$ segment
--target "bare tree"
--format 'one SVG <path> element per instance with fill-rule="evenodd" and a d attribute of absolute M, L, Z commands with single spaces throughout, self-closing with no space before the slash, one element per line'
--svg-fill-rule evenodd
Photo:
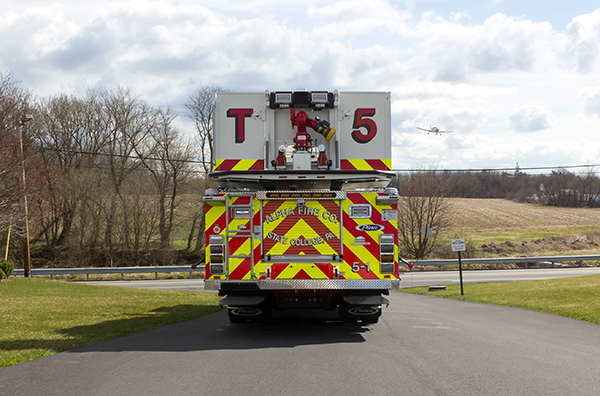
<path fill-rule="evenodd" d="M 158 196 L 158 213 L 161 248 L 169 247 L 181 185 L 189 179 L 192 169 L 191 164 L 194 158 L 194 151 L 192 145 L 183 141 L 181 135 L 178 130 L 172 127 L 172 123 L 176 116 L 168 109 L 161 109 L 158 113 L 158 121 L 154 130 L 147 140 L 147 151 L 150 158 L 140 156 L 143 165 L 149 171 Z"/>
<path fill-rule="evenodd" d="M 215 98 L 215 94 L 219 92 L 226 92 L 228 91 L 220 87 L 212 86 L 207 87 L 202 87 L 196 90 L 188 99 L 185 105 L 188 110 L 187 115 L 194 123 L 197 132 L 200 144 L 200 153 L 205 173 L 212 171 L 212 163 L 214 159 L 213 131 Z"/>
<path fill-rule="evenodd" d="M 39 100 L 36 110 L 36 116 L 37 136 L 42 145 L 45 161 L 58 167 L 61 175 L 60 181 L 55 183 L 49 182 L 53 196 L 49 203 L 54 206 L 48 213 L 44 228 L 47 243 L 60 246 L 68 243 L 72 231 L 73 223 L 79 204 L 86 201 L 85 196 L 89 190 L 88 185 L 94 182 L 88 178 L 99 175 L 89 172 L 90 169 L 99 165 L 102 159 L 92 153 L 100 153 L 106 143 L 103 127 L 102 112 L 98 94 L 90 91 L 82 98 L 64 95 L 60 95 Z M 87 177 L 79 177 L 83 172 Z"/>
<path fill-rule="evenodd" d="M 106 161 L 112 187 L 111 200 L 106 212 L 106 223 L 104 235 L 104 240 L 108 256 L 112 255 L 116 222 L 120 221 L 123 225 L 121 229 L 123 233 L 122 237 L 126 244 L 130 244 L 128 224 L 128 218 L 130 214 L 127 210 L 121 211 L 121 216 L 117 217 L 118 205 L 124 206 L 127 201 L 123 191 L 124 184 L 130 174 L 141 166 L 141 162 L 135 159 L 135 155 L 146 155 L 141 150 L 142 145 L 146 139 L 157 126 L 157 111 L 139 97 L 134 97 L 128 89 L 121 87 L 115 90 L 102 92 L 102 105 L 104 125 L 107 142 L 105 146 Z"/>
<path fill-rule="evenodd" d="M 561 168 L 555 171 L 553 170 L 550 175 L 545 176 L 542 178 L 545 189 L 545 197 L 549 205 L 556 206 L 561 206 L 565 207 L 570 206 L 577 206 L 579 201 L 579 193 L 577 190 L 578 179 L 575 174 L 563 168 Z"/>
<path fill-rule="evenodd" d="M 19 81 L 10 73 L 0 73 L 0 230 L 6 231 L 10 228 L 15 235 L 25 235 L 29 227 L 34 233 L 39 226 L 37 219 L 41 218 L 36 206 L 30 204 L 46 199 L 47 190 L 46 185 L 41 180 L 47 178 L 47 169 L 44 165 L 34 137 L 32 125 L 23 121 L 26 115 L 32 113 L 32 96 L 29 92 L 19 87 Z"/>
<path fill-rule="evenodd" d="M 414 258 L 424 258 L 433 248 L 438 236 L 448 225 L 448 217 L 449 205 L 445 197 L 447 187 L 444 178 L 434 169 L 426 169 L 403 176 L 399 181 L 400 200 L 399 205 L 399 224 L 400 244 L 406 253 Z"/>
<path fill-rule="evenodd" d="M 221 92 L 226 92 L 228 91 L 220 87 L 212 86 L 198 88 L 188 99 L 185 106 L 188 110 L 187 116 L 194 122 L 198 135 L 200 150 L 200 156 L 203 163 L 204 172 L 203 179 L 203 190 L 207 189 L 209 181 L 208 174 L 212 169 L 214 158 L 213 130 L 214 120 L 215 94 Z M 203 214 L 204 208 L 203 203 L 200 202 L 198 216 L 200 220 L 199 229 L 195 250 L 199 252 L 204 248 L 204 218 Z M 192 227 L 197 225 L 195 220 Z"/>

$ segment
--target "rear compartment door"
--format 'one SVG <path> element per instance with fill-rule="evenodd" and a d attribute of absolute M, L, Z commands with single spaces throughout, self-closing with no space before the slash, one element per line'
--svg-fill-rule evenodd
<path fill-rule="evenodd" d="M 341 240 L 341 200 L 338 192 L 274 192 L 266 194 L 266 199 L 262 201 L 262 230 L 263 234 L 262 253 L 263 263 L 272 263 L 272 278 L 286 278 L 331 279 L 333 275 L 333 266 L 341 261 L 343 253 L 343 244 Z"/>

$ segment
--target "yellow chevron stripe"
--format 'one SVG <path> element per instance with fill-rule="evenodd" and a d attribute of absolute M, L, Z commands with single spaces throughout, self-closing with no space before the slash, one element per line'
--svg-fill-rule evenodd
<path fill-rule="evenodd" d="M 350 230 L 344 228 L 344 250 L 353 252 L 356 257 L 364 263 L 369 262 L 371 272 L 381 279 L 385 276 L 380 272 L 378 251 L 379 253 L 379 249 L 377 246 L 372 253 L 369 249 L 374 246 L 352 245 L 354 238 Z M 376 199 L 379 193 L 361 193 L 360 196 L 370 204 L 373 212 L 380 212 L 384 209 L 391 209 L 391 205 L 376 205 Z M 340 271 L 345 272 L 345 279 L 361 279 L 361 276 L 357 273 L 352 272 L 352 263 L 345 261 L 340 267 Z M 349 215 L 349 209 L 351 204 L 357 203 L 351 200 L 354 194 L 348 194 L 347 198 L 343 203 L 343 212 Z M 374 222 L 370 219 L 364 219 L 357 218 L 353 219 L 356 224 L 371 224 Z M 380 231 L 366 232 L 366 234 L 371 235 L 374 241 L 378 242 Z M 395 242 L 394 252 L 395 258 L 398 251 L 397 245 Z M 392 225 L 397 229 L 397 221 L 391 221 Z"/>
<path fill-rule="evenodd" d="M 328 279 L 326 275 L 315 265 L 311 264 L 290 264 L 282 271 L 276 279 L 292 279 L 303 269 L 311 279 Z"/>
<path fill-rule="evenodd" d="M 231 169 L 236 171 L 240 170 L 247 170 L 251 168 L 257 161 L 256 159 L 242 159 Z"/>
<path fill-rule="evenodd" d="M 213 206 L 211 205 L 209 209 L 206 211 L 205 216 L 205 230 L 208 230 L 212 228 L 214 223 L 225 213 L 225 206 L 221 204 L 220 206 Z"/>
<path fill-rule="evenodd" d="M 353 167 L 357 169 L 358 170 L 373 170 L 373 167 L 364 159 L 347 159 Z M 381 159 L 381 160 L 386 167 L 391 170 L 391 159 Z"/>

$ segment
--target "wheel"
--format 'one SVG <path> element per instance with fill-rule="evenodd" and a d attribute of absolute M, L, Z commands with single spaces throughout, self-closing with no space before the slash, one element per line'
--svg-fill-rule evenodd
<path fill-rule="evenodd" d="M 361 320 L 363 324 L 372 324 L 377 323 L 382 312 L 381 308 L 377 307 L 354 305 L 346 303 L 341 303 L 338 309 L 339 316 L 343 323 L 355 323 L 359 320 Z"/>
<path fill-rule="evenodd" d="M 238 309 L 239 308 L 228 308 L 228 315 L 230 323 L 243 323 L 247 321 L 248 319 L 236 313 Z"/>
<path fill-rule="evenodd" d="M 381 315 L 381 310 L 380 308 L 380 313 L 369 316 L 362 317 L 362 323 L 365 324 L 374 324 L 378 323 L 379 318 Z"/>
<path fill-rule="evenodd" d="M 352 308 L 353 306 L 344 302 L 341 302 L 338 308 L 338 314 L 343 324 L 344 323 L 356 323 L 358 319 L 356 316 L 349 313 L 348 310 Z"/>

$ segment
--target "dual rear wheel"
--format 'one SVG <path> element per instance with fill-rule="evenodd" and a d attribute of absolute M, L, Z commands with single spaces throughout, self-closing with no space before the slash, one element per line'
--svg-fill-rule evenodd
<path fill-rule="evenodd" d="M 242 323 L 250 321 L 253 322 L 263 321 L 267 320 L 272 316 L 273 310 L 265 301 L 255 306 L 228 307 L 228 314 L 230 323 Z"/>

